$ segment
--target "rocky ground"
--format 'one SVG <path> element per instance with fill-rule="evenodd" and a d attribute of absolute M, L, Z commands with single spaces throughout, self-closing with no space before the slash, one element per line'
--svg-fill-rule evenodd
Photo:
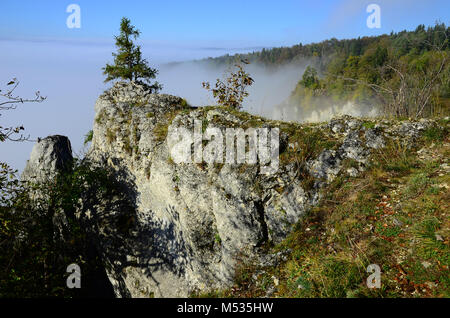
<path fill-rule="evenodd" d="M 285 256 L 279 263 L 266 265 L 253 263 L 241 264 L 237 271 L 236 282 L 232 288 L 201 296 L 252 297 L 449 297 L 449 225 L 449 195 L 448 186 L 450 181 L 448 163 L 450 146 L 448 136 L 448 120 L 443 120 L 440 125 L 447 128 L 427 130 L 414 147 L 406 147 L 394 142 L 372 155 L 372 163 L 365 171 L 357 175 L 340 175 L 332 182 L 321 190 L 322 198 L 294 228 L 293 232 L 280 244 L 274 247 L 274 251 Z M 367 289 L 366 280 L 370 274 L 366 270 L 369 263 L 381 266 L 381 289 Z"/>

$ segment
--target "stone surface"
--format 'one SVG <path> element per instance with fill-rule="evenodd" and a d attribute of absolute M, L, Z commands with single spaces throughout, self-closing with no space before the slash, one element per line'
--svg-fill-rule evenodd
<path fill-rule="evenodd" d="M 55 174 L 69 167 L 73 159 L 71 145 L 69 140 L 66 136 L 54 135 L 39 140 L 33 147 L 30 157 L 22 174 L 21 178 L 25 181 L 34 181 L 39 182 L 46 181 L 55 176 Z"/>
<path fill-rule="evenodd" d="M 380 132 L 380 128 L 371 128 L 373 129 L 369 129 L 366 131 L 364 136 L 366 141 L 366 144 L 368 147 L 376 149 L 383 148 L 385 145 L 384 139 Z"/>
<path fill-rule="evenodd" d="M 159 297 L 188 296 L 191 292 L 225 287 L 231 284 L 236 263 L 241 258 L 256 260 L 263 264 L 267 262 L 260 247 L 269 241 L 278 243 L 290 232 L 291 228 L 313 204 L 317 203 L 319 189 L 339 174 L 346 159 L 354 160 L 359 165 L 359 169 L 353 169 L 350 174 L 354 176 L 366 165 L 371 149 L 385 146 L 383 127 L 366 130 L 359 119 L 346 116 L 332 121 L 321 128 L 341 136 L 340 145 L 335 149 L 326 149 L 307 163 L 310 173 L 316 180 L 314 189 L 304 189 L 293 165 L 281 167 L 275 175 L 265 176 L 260 174 L 257 166 L 248 166 L 244 169 L 227 164 L 221 165 L 176 164 L 171 160 L 167 143 L 164 137 L 159 136 L 165 124 L 169 132 L 181 127 L 192 130 L 194 120 L 223 129 L 227 127 L 244 126 L 246 122 L 234 115 L 221 109 L 197 109 L 184 111 L 179 98 L 166 95 L 147 94 L 133 84 L 117 84 L 97 100 L 93 142 L 88 158 L 114 169 L 118 180 L 124 185 L 130 205 L 135 209 L 136 219 L 133 237 L 123 238 L 131 244 L 129 250 L 124 250 L 120 258 L 133 259 L 135 263 L 123 263 L 110 274 L 118 296 L 142 297 L 149 294 Z M 392 130 L 391 134 L 407 132 L 413 136 L 424 126 L 407 123 Z M 104 255 L 112 265 L 118 254 Z M 171 122 L 166 114 L 175 113 Z M 282 135 L 280 139 L 282 143 L 288 138 Z M 94 209 L 91 214 L 95 216 L 100 213 Z M 136 107 L 136 98 L 141 103 Z"/>
<path fill-rule="evenodd" d="M 134 238 L 128 237 L 123 240 L 135 242 L 120 257 L 106 253 L 105 256 L 114 267 L 114 258 L 134 259 L 138 265 L 118 265 L 110 274 L 118 296 L 142 297 L 150 294 L 159 297 L 187 296 L 190 292 L 228 286 L 232 281 L 236 263 L 239 258 L 258 259 L 260 247 L 269 240 L 277 242 L 283 239 L 305 211 L 310 202 L 309 194 L 304 191 L 298 182 L 286 187 L 282 193 L 275 191 L 277 176 L 264 177 L 259 174 L 258 166 L 248 166 L 244 171 L 226 164 L 219 168 L 194 164 L 174 164 L 171 160 L 166 139 L 158 137 L 160 126 L 167 125 L 168 132 L 182 126 L 191 129 L 194 120 L 213 122 L 218 127 L 230 124 L 242 125 L 244 121 L 221 109 L 213 109 L 205 113 L 199 109 L 178 112 L 171 124 L 166 119 L 168 113 L 183 109 L 180 99 L 172 96 L 149 94 L 140 106 L 133 105 L 136 95 L 125 92 L 118 93 L 114 87 L 114 96 L 122 96 L 116 101 L 110 98 L 111 93 L 104 93 L 96 103 L 96 120 L 94 124 L 94 136 L 88 159 L 107 166 L 116 172 L 117 179 L 124 185 L 131 205 L 135 209 L 136 219 Z M 89 208 L 91 216 L 104 215 L 108 211 L 99 212 L 97 208 Z M 285 176 L 281 170 L 282 179 L 287 177 L 286 183 L 293 181 L 293 177 Z M 256 181 L 261 189 L 254 189 Z"/>

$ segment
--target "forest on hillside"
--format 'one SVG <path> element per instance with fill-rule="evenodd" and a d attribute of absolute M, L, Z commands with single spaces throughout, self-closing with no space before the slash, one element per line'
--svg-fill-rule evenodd
<path fill-rule="evenodd" d="M 436 23 L 435 26 L 420 25 L 413 31 L 405 31 L 378 36 L 338 40 L 334 38 L 317 43 L 304 45 L 300 44 L 289 47 L 274 48 L 246 54 L 227 55 L 200 61 L 216 66 L 229 65 L 244 60 L 272 69 L 287 65 L 302 66 L 306 69 L 303 74 L 299 74 L 298 84 L 285 104 L 278 106 L 293 108 L 307 117 L 313 110 L 319 110 L 330 105 L 341 105 L 351 102 L 362 107 L 376 107 L 382 114 L 403 118 L 416 118 L 449 115 L 450 97 L 450 73 L 449 60 L 450 46 L 449 42 L 450 28 L 443 23 Z"/>

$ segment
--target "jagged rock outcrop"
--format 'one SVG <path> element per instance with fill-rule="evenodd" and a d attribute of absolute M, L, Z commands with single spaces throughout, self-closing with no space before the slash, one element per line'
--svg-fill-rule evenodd
<path fill-rule="evenodd" d="M 52 180 L 59 173 L 67 171 L 71 168 L 73 160 L 72 150 L 70 141 L 67 136 L 53 135 L 39 140 L 34 146 L 29 159 L 21 176 L 21 180 L 33 184 L 44 184 Z M 55 226 L 55 235 L 63 239 L 68 225 L 67 217 L 63 210 L 58 210 L 53 214 L 52 219 Z M 42 188 L 32 188 L 28 193 L 35 207 L 40 208 L 44 210 L 48 207 L 46 191 Z"/>
<path fill-rule="evenodd" d="M 66 136 L 54 135 L 39 140 L 33 147 L 30 157 L 22 174 L 21 179 L 25 181 L 30 181 L 41 182 L 46 181 L 54 177 L 57 173 L 69 168 L 73 158 L 71 145 L 69 140 Z"/>
<path fill-rule="evenodd" d="M 287 234 L 290 225 L 294 224 L 305 211 L 310 201 L 309 196 L 294 178 L 294 173 L 284 171 L 268 176 L 260 175 L 258 166 L 234 167 L 230 165 L 175 164 L 171 159 L 166 138 L 166 133 L 179 127 L 192 129 L 194 120 L 215 122 L 215 127 L 242 126 L 243 120 L 221 109 L 189 109 L 182 106 L 182 100 L 172 96 L 150 94 L 136 106 L 135 94 L 129 93 L 129 102 L 124 98 L 115 103 L 113 95 L 119 87 L 115 87 L 97 100 L 93 142 L 87 159 L 102 165 L 107 166 L 116 172 L 116 179 L 122 183 L 136 212 L 136 222 L 129 239 L 137 243 L 125 252 L 124 259 L 132 259 L 135 264 L 114 264 L 111 272 L 117 273 L 117 268 L 121 268 L 121 275 L 112 275 L 117 294 L 121 296 L 187 296 L 191 291 L 225 287 L 232 281 L 236 262 L 241 257 L 257 257 L 259 248 L 270 240 L 278 242 Z M 133 86 L 120 85 L 121 96 L 125 96 L 127 91 L 133 92 Z M 91 215 L 97 215 L 96 209 L 90 209 Z"/>
<path fill-rule="evenodd" d="M 112 196 L 99 195 L 93 188 L 81 197 L 78 217 L 86 222 L 97 234 L 97 244 L 107 265 L 106 270 L 118 297 L 170 297 L 187 296 L 192 292 L 226 287 L 232 283 L 235 267 L 240 259 L 250 260 L 264 264 L 278 256 L 267 254 L 265 247 L 268 243 L 278 243 L 286 237 L 292 227 L 320 198 L 320 189 L 340 173 L 357 174 L 368 166 L 371 152 L 385 146 L 387 141 L 404 133 L 414 140 L 432 121 L 392 124 L 382 121 L 369 127 L 360 119 L 345 117 L 333 120 L 329 123 L 309 127 L 267 120 L 217 107 L 191 108 L 180 98 L 167 95 L 151 94 L 138 84 L 133 83 L 117 83 L 97 99 L 92 145 L 85 160 L 112 171 L 119 188 Z M 208 128 L 216 127 L 225 137 L 227 128 L 280 128 L 279 143 L 280 163 L 273 173 L 262 173 L 261 164 L 245 164 L 176 162 L 167 136 L 181 129 L 187 134 L 194 131 L 199 121 L 201 134 L 210 132 Z M 333 147 L 319 149 L 318 154 L 311 158 L 302 154 L 301 140 L 294 136 L 299 130 L 304 134 L 320 131 L 323 137 L 333 140 Z M 192 141 L 192 149 L 200 145 L 211 151 L 220 148 L 211 146 L 213 138 L 201 140 L 199 145 Z M 355 166 L 343 172 L 344 163 L 351 159 Z M 307 160 L 303 164 L 296 156 Z"/>

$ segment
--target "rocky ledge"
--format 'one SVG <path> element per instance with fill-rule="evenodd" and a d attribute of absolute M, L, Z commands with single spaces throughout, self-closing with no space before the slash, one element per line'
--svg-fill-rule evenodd
<path fill-rule="evenodd" d="M 431 120 L 409 121 L 370 120 L 346 117 L 319 124 L 298 124 L 273 121 L 220 107 L 190 108 L 182 98 L 166 95 L 149 94 L 142 86 L 135 83 L 117 83 L 97 99 L 92 143 L 85 160 L 111 171 L 119 187 L 114 196 L 97 196 L 95 189 L 88 189 L 81 199 L 77 216 L 89 225 L 94 234 L 110 280 L 118 297 L 174 297 L 187 296 L 194 292 L 225 288 L 232 283 L 236 266 L 241 260 L 265 264 L 278 262 L 284 255 L 270 253 L 270 246 L 281 242 L 304 214 L 320 201 L 320 189 L 341 174 L 357 175 L 371 164 L 371 154 L 392 142 L 403 142 L 406 148 L 413 144 L 423 131 L 435 123 Z M 261 174 L 261 164 L 240 164 L 192 162 L 176 163 L 172 155 L 167 136 L 181 128 L 193 131 L 195 122 L 200 122 L 202 134 L 212 127 L 226 134 L 226 128 L 279 128 L 279 164 L 273 173 Z M 58 137 L 50 137 L 36 146 L 26 169 L 27 178 L 49 167 L 59 169 L 72 159 L 67 153 L 68 142 Z M 202 140 L 202 145 L 207 146 L 208 141 Z"/>

